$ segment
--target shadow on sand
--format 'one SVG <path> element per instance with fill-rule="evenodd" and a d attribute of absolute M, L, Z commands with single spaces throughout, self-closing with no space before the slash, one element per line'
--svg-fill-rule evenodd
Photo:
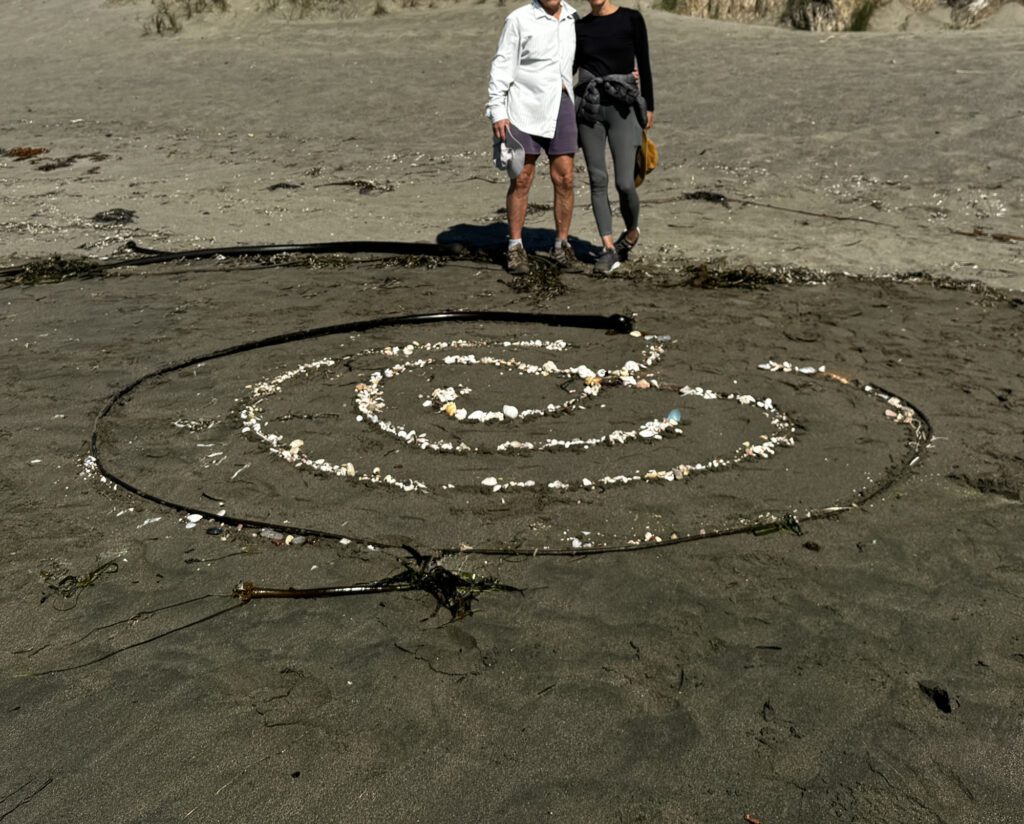
<path fill-rule="evenodd" d="M 438 244 L 463 244 L 480 250 L 496 263 L 502 264 L 507 246 L 508 232 L 506 222 L 493 222 L 485 225 L 469 224 L 457 224 L 440 232 L 436 239 Z M 555 240 L 554 228 L 543 228 L 525 227 L 523 234 L 524 245 L 530 253 L 547 253 L 553 248 Z M 570 235 L 570 242 L 577 255 L 582 261 L 589 262 L 595 260 L 600 249 L 594 244 Z"/>

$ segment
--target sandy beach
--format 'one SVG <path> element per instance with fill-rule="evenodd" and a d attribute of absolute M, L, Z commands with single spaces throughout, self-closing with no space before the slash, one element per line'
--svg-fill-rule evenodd
<path fill-rule="evenodd" d="M 652 37 L 662 165 L 643 186 L 639 256 L 611 277 L 551 273 L 542 256 L 552 241 L 549 185 L 539 179 L 526 231 L 537 271 L 523 282 L 505 275 L 491 253 L 504 242 L 502 174 L 492 168 L 484 102 L 487 68 L 507 6 L 479 3 L 295 20 L 238 7 L 190 19 L 175 36 L 145 35 L 147 4 L 46 1 L 0 12 L 6 79 L 0 90 L 0 264 L 3 274 L 2 556 L 0 820 L 193 821 L 996 822 L 1017 820 L 1024 781 L 1022 593 L 1024 589 L 1024 314 L 1021 31 L 1010 7 L 977 31 L 948 31 L 921 14 L 902 30 L 825 34 L 687 18 L 644 7 Z M 133 267 L 126 242 L 161 250 L 353 241 L 463 245 L 462 257 L 388 252 L 186 259 Z M 239 599 L 235 588 L 326 588 L 384 581 L 397 591 L 314 599 Z M 573 244 L 585 259 L 596 242 L 582 157 L 578 159 Z"/>

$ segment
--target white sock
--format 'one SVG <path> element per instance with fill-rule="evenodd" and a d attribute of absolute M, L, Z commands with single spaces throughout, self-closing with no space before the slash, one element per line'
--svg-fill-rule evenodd
<path fill-rule="evenodd" d="M 510 250 L 518 246 L 522 246 L 523 244 L 522 239 L 513 239 L 509 238 L 508 247 Z"/>

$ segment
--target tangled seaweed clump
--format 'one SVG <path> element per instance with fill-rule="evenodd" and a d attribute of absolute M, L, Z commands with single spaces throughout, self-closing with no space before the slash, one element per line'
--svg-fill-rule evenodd
<path fill-rule="evenodd" d="M 93 260 L 86 258 L 65 258 L 58 255 L 51 257 L 28 262 L 10 282 L 14 284 L 25 285 L 60 282 L 77 278 L 83 279 L 101 277 L 104 271 L 103 267 Z"/>
<path fill-rule="evenodd" d="M 530 296 L 536 300 L 541 301 L 559 296 L 565 292 L 567 288 L 562 280 L 558 271 L 555 267 L 531 261 L 529 274 L 515 276 L 509 284 L 512 291 Z"/>
<path fill-rule="evenodd" d="M 347 585 L 307 589 L 258 587 L 250 581 L 240 582 L 232 592 L 243 604 L 255 599 L 278 598 L 300 599 L 333 597 L 406 591 L 421 591 L 433 597 L 436 603 L 435 615 L 442 609 L 447 610 L 453 622 L 473 614 L 473 605 L 479 594 L 489 591 L 523 593 L 519 588 L 499 582 L 494 578 L 472 574 L 468 577 L 443 567 L 442 559 L 420 553 L 410 546 L 404 546 L 411 559 L 402 563 L 404 570 L 398 574 L 376 581 Z"/>

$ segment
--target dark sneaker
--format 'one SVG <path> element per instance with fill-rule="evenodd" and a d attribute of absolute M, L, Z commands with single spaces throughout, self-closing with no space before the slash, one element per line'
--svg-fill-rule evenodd
<path fill-rule="evenodd" d="M 562 244 L 556 243 L 551 254 L 552 258 L 558 267 L 564 271 L 571 272 L 577 272 L 582 271 L 582 267 L 571 246 L 567 244 Z"/>
<path fill-rule="evenodd" d="M 594 272 L 597 274 L 609 274 L 620 266 L 620 262 L 616 248 L 606 248 L 594 263 Z"/>
<path fill-rule="evenodd" d="M 508 249 L 506 261 L 506 269 L 510 275 L 522 275 L 529 274 L 529 259 L 524 247 L 522 244 L 516 244 Z"/>
<path fill-rule="evenodd" d="M 628 232 L 623 232 L 615 243 L 614 247 L 617 253 L 620 262 L 625 262 L 628 260 L 630 253 L 639 241 L 639 233 L 636 241 L 631 242 L 628 238 Z"/>

